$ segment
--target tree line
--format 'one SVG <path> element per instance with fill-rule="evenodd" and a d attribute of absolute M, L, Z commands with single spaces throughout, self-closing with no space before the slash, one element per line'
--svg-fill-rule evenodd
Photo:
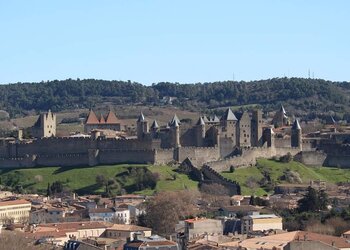
<path fill-rule="evenodd" d="M 318 113 L 331 112 L 344 114 L 348 112 L 350 84 L 349 82 L 333 82 L 320 79 L 292 78 L 274 78 L 272 79 L 246 82 L 228 81 L 205 83 L 185 84 L 162 82 L 146 86 L 136 82 L 126 81 L 110 81 L 94 79 L 76 79 L 58 80 L 35 83 L 20 83 L 0 85 L 0 108 L 10 113 L 12 117 L 27 111 L 45 111 L 50 109 L 56 112 L 66 109 L 85 108 L 90 108 L 106 102 L 116 105 L 129 105 L 133 104 L 154 105 L 164 105 L 164 97 L 176 97 L 172 104 L 186 109 L 205 110 L 226 106 L 258 105 L 266 110 L 275 109 L 281 103 L 300 112 L 311 111 Z"/>

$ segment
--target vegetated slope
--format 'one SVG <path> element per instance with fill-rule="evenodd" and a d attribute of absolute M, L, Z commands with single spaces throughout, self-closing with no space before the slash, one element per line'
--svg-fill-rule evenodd
<path fill-rule="evenodd" d="M 21 83 L 5 85 L 0 85 L 0 109 L 4 109 L 12 115 L 31 110 L 42 111 L 49 109 L 56 111 L 75 108 L 90 108 L 106 102 L 115 105 L 141 104 L 146 105 L 160 105 L 164 103 L 163 97 L 171 96 L 178 98 L 173 101 L 173 105 L 187 109 L 208 111 L 219 107 L 253 105 L 260 105 L 266 110 L 275 109 L 280 103 L 284 103 L 290 111 L 294 111 L 301 115 L 305 115 L 304 112 L 313 110 L 313 116 L 332 111 L 343 115 L 350 112 L 348 95 L 350 87 L 349 82 L 334 82 L 317 79 L 293 78 L 273 78 L 273 79 L 245 82 L 238 82 L 228 81 L 208 83 L 183 84 L 163 82 L 147 86 L 132 82 L 96 80 L 94 79 L 53 81 L 37 83 Z"/>
<path fill-rule="evenodd" d="M 327 167 L 308 167 L 298 162 L 293 161 L 288 163 L 277 162 L 273 160 L 265 159 L 259 159 L 257 166 L 237 169 L 232 173 L 224 172 L 221 174 L 227 178 L 237 181 L 241 185 L 242 193 L 246 195 L 252 195 L 250 194 L 261 195 L 267 193 L 268 189 L 262 184 L 264 176 L 264 172 L 268 172 L 272 183 L 277 184 L 286 184 L 289 182 L 283 179 L 283 177 L 287 171 L 292 171 L 298 173 L 303 184 L 309 184 L 311 180 L 322 180 L 331 183 L 347 182 L 350 181 L 350 169 L 342 169 Z"/>
<path fill-rule="evenodd" d="M 187 188 L 196 190 L 198 183 L 189 179 L 187 175 L 177 173 L 175 168 L 168 166 L 138 165 L 132 165 L 124 164 L 122 165 L 116 165 L 106 166 L 70 168 L 64 167 L 51 167 L 31 168 L 7 170 L 0 170 L 0 175 L 1 185 L 14 187 L 20 184 L 27 192 L 37 192 L 46 194 L 48 183 L 51 184 L 56 181 L 60 181 L 67 188 L 80 194 L 98 194 L 104 192 L 104 187 L 96 184 L 96 175 L 102 175 L 109 179 L 111 178 L 117 181 L 123 189 L 130 193 L 134 193 L 151 194 L 155 191 L 159 191 L 163 190 L 168 191 L 179 190 Z M 144 168 L 152 173 L 156 173 L 159 177 L 156 187 L 153 189 L 144 189 L 140 191 L 134 190 L 137 183 L 137 178 L 129 176 L 130 168 Z"/>

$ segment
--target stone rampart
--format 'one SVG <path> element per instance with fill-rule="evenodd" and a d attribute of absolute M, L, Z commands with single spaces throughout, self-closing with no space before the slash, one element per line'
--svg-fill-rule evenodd
<path fill-rule="evenodd" d="M 274 156 L 281 156 L 287 154 L 289 151 L 293 156 L 300 152 L 300 148 L 276 148 L 272 147 L 262 148 L 258 147 L 256 148 L 250 148 L 242 149 L 241 155 L 234 156 L 220 161 L 213 162 L 209 162 L 208 165 L 217 172 L 228 171 L 231 166 L 236 167 L 243 167 L 252 166 L 256 164 L 256 158 L 270 158 Z"/>
<path fill-rule="evenodd" d="M 155 161 L 155 150 L 136 150 L 132 151 L 128 150 L 117 150 L 109 149 L 107 150 L 100 150 L 98 156 L 98 160 L 99 164 L 104 164 L 111 165 L 109 164 L 130 163 L 140 163 L 138 164 L 147 163 L 154 163 Z"/>
<path fill-rule="evenodd" d="M 177 161 L 180 162 L 184 161 L 187 157 L 188 158 L 192 161 L 198 166 L 202 165 L 207 162 L 216 161 L 220 159 L 220 155 L 219 148 L 217 147 L 182 147 L 178 149 L 178 157 Z"/>
<path fill-rule="evenodd" d="M 174 159 L 174 149 L 172 148 L 170 149 L 157 149 L 155 152 L 155 163 L 158 164 L 166 164 L 173 161 Z"/>
<path fill-rule="evenodd" d="M 313 150 L 315 151 L 303 151 L 298 153 L 294 158 L 296 160 L 308 166 L 323 166 L 327 157 L 327 153 L 326 155 L 323 151 L 317 151 Z"/>
<path fill-rule="evenodd" d="M 209 166 L 208 165 L 204 165 L 202 168 L 202 171 L 204 178 L 214 183 L 216 183 L 222 185 L 227 188 L 230 192 L 230 195 L 234 195 L 241 194 L 241 192 L 239 184 L 236 182 L 228 179 L 224 177 L 217 172 Z"/>
<path fill-rule="evenodd" d="M 63 166 L 61 167 L 70 166 L 88 166 L 88 154 L 83 154 L 79 153 L 81 154 L 66 154 L 46 155 L 38 155 L 36 159 L 36 165 L 39 166 Z"/>
<path fill-rule="evenodd" d="M 32 157 L 26 156 L 28 157 L 18 158 L 0 158 L 0 167 L 4 169 L 13 168 L 26 168 L 35 167 L 36 165 L 35 156 L 30 156 Z"/>

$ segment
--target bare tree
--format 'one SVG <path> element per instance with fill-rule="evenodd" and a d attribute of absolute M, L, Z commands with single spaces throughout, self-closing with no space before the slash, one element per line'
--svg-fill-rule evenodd
<path fill-rule="evenodd" d="M 31 239 L 25 237 L 23 233 L 13 231 L 9 231 L 3 230 L 0 235 L 0 242 L 1 242 L 0 246 L 0 250 L 19 250 L 17 249 L 26 250 L 47 250 L 60 249 L 54 246 L 40 245 L 35 245 L 35 240 Z"/>
<path fill-rule="evenodd" d="M 194 192 L 184 190 L 186 191 L 170 192 L 162 192 L 153 197 L 146 205 L 146 223 L 148 226 L 153 228 L 156 233 L 166 236 L 174 232 L 175 226 L 180 219 L 184 219 L 190 216 L 195 216 L 198 212 L 195 203 L 196 198 L 199 197 L 199 193 Z"/>

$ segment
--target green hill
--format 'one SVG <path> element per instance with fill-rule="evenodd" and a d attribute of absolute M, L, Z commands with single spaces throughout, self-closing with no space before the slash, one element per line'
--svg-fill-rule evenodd
<path fill-rule="evenodd" d="M 284 184 L 289 182 L 283 180 L 284 172 L 288 170 L 299 173 L 302 183 L 307 184 L 312 180 L 323 180 L 329 183 L 350 182 L 350 169 L 342 169 L 326 167 L 308 167 L 298 162 L 281 163 L 273 160 L 263 159 L 259 159 L 257 166 L 245 168 L 236 169 L 233 173 L 223 172 L 222 175 L 227 178 L 237 181 L 241 185 L 242 193 L 246 195 L 250 195 L 254 193 L 257 195 L 262 195 L 267 193 L 267 189 L 255 184 L 254 182 L 258 183 L 260 181 L 264 178 L 264 172 L 268 172 L 273 184 Z"/>
<path fill-rule="evenodd" d="M 21 185 L 26 191 L 37 191 L 42 193 L 46 193 L 48 183 L 52 183 L 56 181 L 62 182 L 63 186 L 80 194 L 98 194 L 104 191 L 103 187 L 96 184 L 96 175 L 102 175 L 106 177 L 115 179 L 127 192 L 132 193 L 152 194 L 155 191 L 166 190 L 168 191 L 184 189 L 186 188 L 193 189 L 197 188 L 198 183 L 189 179 L 187 175 L 177 173 L 175 168 L 168 166 L 138 165 L 130 165 L 124 164 L 122 165 L 117 165 L 105 166 L 72 168 L 62 167 L 53 167 L 31 168 L 7 170 L 0 170 L 0 179 L 2 185 L 12 186 Z M 152 173 L 156 173 L 159 177 L 156 187 L 152 190 L 150 189 L 146 189 L 139 191 L 134 190 L 137 180 L 129 175 L 130 170 L 134 168 L 144 168 Z"/>

